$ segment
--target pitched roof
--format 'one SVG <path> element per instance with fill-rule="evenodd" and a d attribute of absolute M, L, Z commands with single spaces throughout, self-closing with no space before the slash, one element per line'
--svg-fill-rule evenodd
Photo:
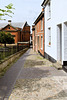
<path fill-rule="evenodd" d="M 14 22 L 16 23 L 11 23 L 11 24 L 13 27 L 22 28 L 22 26 L 25 24 L 22 22 L 23 23 L 19 22 Z"/>
<path fill-rule="evenodd" d="M 44 16 L 44 11 L 42 11 L 37 18 L 34 23 L 35 24 L 37 24 L 40 19 Z"/>
<path fill-rule="evenodd" d="M 42 4 L 40 5 L 42 6 L 48 2 L 50 0 L 44 0 Z"/>
<path fill-rule="evenodd" d="M 25 25 L 26 23 L 28 26 L 27 22 L 18 22 L 12 23 L 11 21 L 11 26 L 15 27 L 16 28 L 22 28 L 22 30 Z M 0 23 L 0 29 L 1 29 L 7 26 L 8 25 L 10 24 L 7 23 Z"/>
<path fill-rule="evenodd" d="M 7 24 L 8 23 L 0 23 L 0 29 L 5 27 Z"/>

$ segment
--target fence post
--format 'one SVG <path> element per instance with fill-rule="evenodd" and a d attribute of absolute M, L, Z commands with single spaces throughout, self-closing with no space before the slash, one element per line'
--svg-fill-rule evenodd
<path fill-rule="evenodd" d="M 19 50 L 19 44 L 17 42 L 17 53 Z"/>

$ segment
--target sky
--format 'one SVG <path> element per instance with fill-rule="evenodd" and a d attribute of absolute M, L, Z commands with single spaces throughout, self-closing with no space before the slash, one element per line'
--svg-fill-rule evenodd
<path fill-rule="evenodd" d="M 0 21 L 2 23 L 3 22 L 7 22 L 9 19 L 13 21 L 11 22 L 23 22 L 27 21 L 30 26 L 31 26 L 36 19 L 40 13 L 42 9 L 41 5 L 43 1 L 44 0 L 0 0 L 0 9 L 4 9 L 4 5 L 5 6 L 11 3 L 12 3 L 15 9 L 14 11 L 13 9 L 14 15 L 12 15 L 12 18 L 8 17 L 5 16 L 6 20 L 7 21 Z"/>

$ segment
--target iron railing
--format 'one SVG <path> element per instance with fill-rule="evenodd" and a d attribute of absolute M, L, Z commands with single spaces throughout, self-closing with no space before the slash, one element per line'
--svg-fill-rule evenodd
<path fill-rule="evenodd" d="M 0 61 L 11 55 L 16 53 L 24 49 L 25 48 L 29 47 L 27 46 L 11 46 L 4 48 L 0 48 Z"/>

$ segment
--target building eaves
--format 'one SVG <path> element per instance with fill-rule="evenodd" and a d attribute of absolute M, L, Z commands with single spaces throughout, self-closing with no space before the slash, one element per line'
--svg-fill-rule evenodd
<path fill-rule="evenodd" d="M 14 26 L 7 24 L 9 25 L 7 25 L 1 29 L 1 31 L 7 27 L 7 26 L 11 26 L 13 28 L 17 31 L 17 30 Z"/>
<path fill-rule="evenodd" d="M 29 26 L 27 23 L 27 21 L 23 22 L 16 22 L 12 23 L 11 21 L 11 24 L 5 23 L 0 23 L 0 30 L 2 30 L 8 26 L 9 25 L 15 29 L 17 31 L 24 28 L 24 26 Z"/>
<path fill-rule="evenodd" d="M 22 26 L 22 30 L 24 27 L 25 25 L 26 27 L 27 22 L 25 21 Z"/>
<path fill-rule="evenodd" d="M 22 22 L 17 22 L 13 23 L 11 22 L 10 26 L 11 26 L 15 28 L 23 28 L 21 27 L 25 24 Z M 10 24 L 7 23 L 0 23 L 0 29 L 1 29 L 7 26 L 8 25 Z"/>
<path fill-rule="evenodd" d="M 40 19 L 44 16 L 44 11 L 42 11 L 37 18 L 34 23 L 35 24 L 37 24 Z"/>
<path fill-rule="evenodd" d="M 17 32 L 19 30 L 4 30 L 4 32 Z M 0 31 L 2 31 L 1 29 Z"/>
<path fill-rule="evenodd" d="M 26 21 L 25 27 L 26 26 L 30 26 Z"/>
<path fill-rule="evenodd" d="M 14 22 L 16 23 L 11 23 L 12 26 L 16 28 L 22 28 L 22 27 L 24 23 L 22 22 Z"/>
<path fill-rule="evenodd" d="M 25 21 L 22 27 L 23 28 L 25 26 L 29 26 L 27 22 L 28 21 Z"/>
<path fill-rule="evenodd" d="M 42 4 L 40 5 L 43 6 L 44 5 L 45 6 L 49 0 L 44 0 Z"/>
<path fill-rule="evenodd" d="M 7 23 L 0 23 L 0 29 L 1 29 L 7 26 L 9 24 Z"/>

